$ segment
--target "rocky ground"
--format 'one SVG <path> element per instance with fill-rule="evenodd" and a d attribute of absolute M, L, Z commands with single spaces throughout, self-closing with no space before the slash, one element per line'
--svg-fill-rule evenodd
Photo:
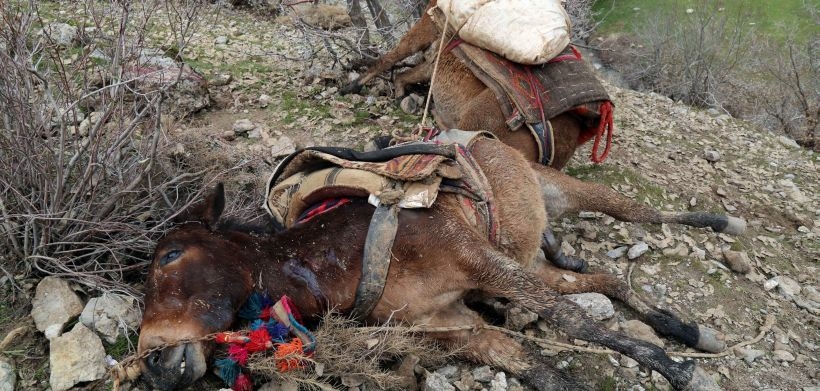
<path fill-rule="evenodd" d="M 627 279 L 643 298 L 725 333 L 729 346 L 754 338 L 768 316 L 775 320 L 762 339 L 720 357 L 696 359 L 727 390 L 817 390 L 820 385 L 818 360 L 820 295 L 817 290 L 820 255 L 820 177 L 817 154 L 800 148 L 793 141 L 713 111 L 694 109 L 657 95 L 609 87 L 615 106 L 616 131 L 612 154 L 603 165 L 588 163 L 589 146 L 580 149 L 566 172 L 583 179 L 607 184 L 623 194 L 663 210 L 707 210 L 746 218 L 749 227 L 743 235 L 733 236 L 671 225 L 653 226 L 618 222 L 607 216 L 587 213 L 553 222 L 563 237 L 566 251 L 589 260 L 594 271 L 610 272 Z M 223 162 L 226 168 L 242 164 L 246 167 L 231 177 L 231 189 L 258 189 L 277 158 L 301 146 L 334 145 L 362 148 L 374 135 L 411 128 L 420 121 L 418 99 L 399 105 L 390 94 L 389 84 L 377 79 L 363 95 L 338 96 L 337 89 L 350 75 L 326 52 L 309 53 L 299 30 L 285 19 L 211 5 L 202 10 L 207 27 L 199 30 L 186 54 L 190 65 L 209 81 L 210 107 L 175 123 L 168 136 L 177 142 L 174 154 Z M 121 359 L 133 350 L 134 331 L 140 317 L 129 297 L 96 293 L 88 301 L 80 300 L 66 282 L 45 278 L 33 291 L 31 318 L 17 310 L 0 306 L 0 335 L 9 335 L 0 350 L 0 390 L 9 390 L 9 373 L 21 390 L 67 389 L 101 377 L 111 359 Z M 669 383 L 625 357 L 555 350 L 544 346 L 543 358 L 599 390 L 667 389 Z M 424 390 L 523 390 L 519 382 L 507 373 L 457 361 L 444 367 L 418 370 Z M 647 334 L 628 309 L 595 298 L 600 309 L 596 316 L 608 326 L 660 343 L 669 351 L 687 351 L 683 346 Z M 533 336 L 586 345 L 583 341 L 569 341 L 524 311 L 499 305 L 508 315 L 508 325 Z M 161 43 L 165 36 L 159 27 L 154 38 Z M 218 389 L 213 380 L 199 387 Z M 286 385 L 273 384 L 269 389 L 287 389 Z"/>

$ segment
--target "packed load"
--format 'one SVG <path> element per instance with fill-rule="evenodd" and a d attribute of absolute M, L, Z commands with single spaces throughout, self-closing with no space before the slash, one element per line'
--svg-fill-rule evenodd
<path fill-rule="evenodd" d="M 543 64 L 558 55 L 570 42 L 571 21 L 560 0 L 439 0 L 438 5 L 450 25 L 464 41 L 498 54 L 514 62 L 528 65 Z"/>

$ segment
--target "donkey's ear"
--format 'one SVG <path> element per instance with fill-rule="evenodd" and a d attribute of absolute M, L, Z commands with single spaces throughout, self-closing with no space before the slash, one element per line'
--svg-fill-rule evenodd
<path fill-rule="evenodd" d="M 215 228 L 224 210 L 225 204 L 224 184 L 220 181 L 208 195 L 207 195 L 203 204 L 204 208 L 199 218 L 211 229 Z"/>
<path fill-rule="evenodd" d="M 223 211 L 225 206 L 224 184 L 220 182 L 208 193 L 203 201 L 194 205 L 190 208 L 179 215 L 175 220 L 179 223 L 187 221 L 198 221 L 203 223 L 211 230 L 215 229 Z"/>

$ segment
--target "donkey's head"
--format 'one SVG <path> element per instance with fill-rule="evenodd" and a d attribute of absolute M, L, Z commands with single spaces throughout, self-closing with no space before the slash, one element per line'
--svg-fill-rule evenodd
<path fill-rule="evenodd" d="M 204 374 L 207 368 L 206 360 L 211 345 L 197 339 L 209 334 L 230 328 L 237 310 L 250 293 L 253 283 L 244 258 L 249 248 L 247 235 L 216 230 L 225 203 L 223 186 L 219 184 L 202 202 L 181 214 L 180 223 L 160 240 L 155 249 L 146 285 L 145 309 L 137 351 L 142 354 L 153 349 L 140 363 L 144 378 L 154 387 L 165 390 L 186 387 Z M 161 349 L 166 344 L 173 345 Z"/>

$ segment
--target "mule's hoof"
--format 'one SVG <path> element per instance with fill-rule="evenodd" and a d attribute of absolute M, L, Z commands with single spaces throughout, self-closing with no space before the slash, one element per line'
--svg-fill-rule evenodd
<path fill-rule="evenodd" d="M 355 81 L 348 84 L 339 90 L 340 95 L 345 95 L 353 93 L 359 94 L 358 93 L 362 91 L 363 85 Z"/>
<path fill-rule="evenodd" d="M 722 390 L 713 377 L 704 370 L 696 366 L 692 374 L 692 378 L 691 380 L 684 390 L 689 391 L 720 391 Z"/>
<path fill-rule="evenodd" d="M 746 228 L 747 224 L 745 220 L 737 217 L 727 216 L 728 221 L 726 226 L 721 232 L 728 234 L 735 235 L 740 235 L 744 233 Z"/>
<path fill-rule="evenodd" d="M 579 273 L 585 273 L 588 269 L 589 265 L 587 261 L 583 259 L 569 256 L 563 256 L 559 261 L 553 263 L 558 267 L 567 270 Z"/>
<path fill-rule="evenodd" d="M 716 353 L 724 351 L 726 348 L 725 337 L 723 333 L 705 326 L 699 326 L 699 338 L 695 348 L 705 352 Z"/>

